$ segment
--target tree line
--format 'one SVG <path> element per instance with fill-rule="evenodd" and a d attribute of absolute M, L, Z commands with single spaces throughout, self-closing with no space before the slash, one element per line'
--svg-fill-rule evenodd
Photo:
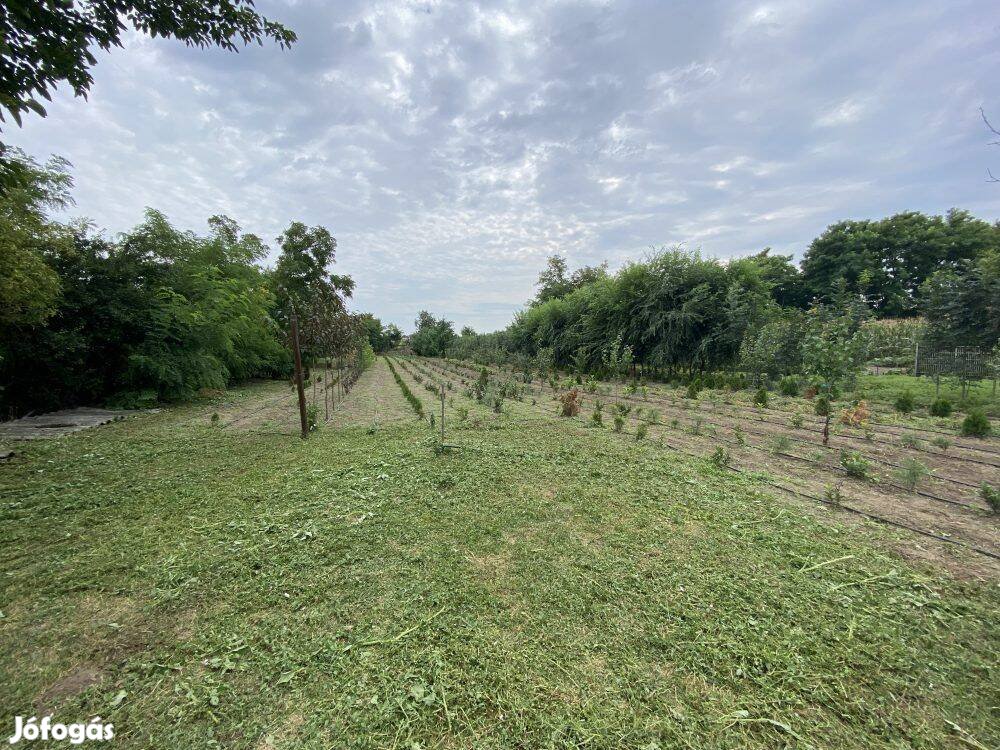
<path fill-rule="evenodd" d="M 419 354 L 444 355 L 494 362 L 536 358 L 576 372 L 608 372 L 609 347 L 627 348 L 635 367 L 671 374 L 737 369 L 759 377 L 801 372 L 808 342 L 830 337 L 855 357 L 865 357 L 867 348 L 859 346 L 881 336 L 879 322 L 924 316 L 925 324 L 911 327 L 931 346 L 969 346 L 991 351 L 1000 343 L 1000 224 L 982 221 L 959 209 L 942 217 L 908 212 L 875 221 L 846 221 L 832 225 L 811 243 L 800 265 L 770 250 L 724 262 L 679 249 L 661 249 L 610 274 L 605 265 L 569 271 L 565 259 L 554 255 L 538 278 L 538 295 L 501 331 L 479 335 L 467 328 L 456 336 L 453 324 L 422 311 L 409 345 Z"/>
<path fill-rule="evenodd" d="M 22 154 L 14 154 L 21 180 L 0 196 L 0 411 L 6 417 L 76 405 L 103 403 L 129 408 L 190 398 L 205 389 L 220 389 L 239 380 L 289 376 L 292 367 L 287 330 L 291 313 L 297 314 L 305 359 L 364 357 L 373 347 L 373 326 L 386 333 L 376 319 L 351 313 L 346 305 L 355 288 L 352 278 L 332 273 L 338 243 L 326 228 L 292 222 L 277 240 L 279 254 L 274 269 L 261 265 L 269 252 L 267 244 L 226 216 L 211 216 L 206 235 L 176 229 L 159 211 L 148 209 L 141 223 L 112 240 L 84 222 L 65 224 L 48 218 L 49 210 L 69 204 L 72 182 L 65 162 L 55 159 L 41 166 Z M 391 345 L 378 340 L 379 349 Z"/>

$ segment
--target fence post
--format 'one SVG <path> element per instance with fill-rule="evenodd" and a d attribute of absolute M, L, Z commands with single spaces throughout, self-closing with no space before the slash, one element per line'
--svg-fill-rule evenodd
<path fill-rule="evenodd" d="M 919 342 L 916 342 L 915 345 L 914 368 L 914 377 L 918 376 L 919 368 Z"/>
<path fill-rule="evenodd" d="M 295 375 L 301 426 L 301 435 L 302 439 L 306 439 L 308 435 L 308 427 L 302 369 L 302 361 L 299 342 L 297 314 L 292 310 L 290 319 L 295 370 Z"/>

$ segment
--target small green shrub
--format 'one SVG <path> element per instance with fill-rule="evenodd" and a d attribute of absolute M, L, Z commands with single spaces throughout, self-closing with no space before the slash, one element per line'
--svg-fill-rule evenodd
<path fill-rule="evenodd" d="M 942 451 L 946 451 L 952 446 L 952 441 L 946 437 L 942 436 L 939 436 L 932 439 L 931 442 L 934 446 L 942 450 Z"/>
<path fill-rule="evenodd" d="M 830 402 L 827 396 L 820 396 L 816 398 L 814 408 L 815 414 L 819 416 L 825 417 L 830 414 Z"/>
<path fill-rule="evenodd" d="M 922 480 L 931 474 L 931 470 L 924 464 L 915 458 L 911 457 L 907 457 L 902 462 L 900 467 L 896 470 L 895 475 L 902 485 L 910 491 L 913 491 Z"/>
<path fill-rule="evenodd" d="M 640 441 L 646 438 L 648 430 L 648 424 L 645 422 L 640 422 L 637 426 L 635 437 L 636 441 Z"/>
<path fill-rule="evenodd" d="M 456 410 L 460 421 L 464 422 L 468 418 L 469 412 L 469 408 L 464 406 L 460 406 L 456 408 Z"/>
<path fill-rule="evenodd" d="M 700 416 L 695 418 L 693 423 L 690 429 L 691 435 L 700 435 L 701 433 L 704 421 Z"/>
<path fill-rule="evenodd" d="M 980 495 L 983 500 L 986 501 L 993 513 L 1000 513 L 1000 489 L 992 485 L 987 482 L 983 482 L 980 488 Z"/>
<path fill-rule="evenodd" d="M 211 415 L 211 424 L 213 427 L 218 426 L 220 418 L 219 414 L 216 412 Z"/>
<path fill-rule="evenodd" d="M 800 391 L 800 384 L 798 379 L 794 376 L 789 375 L 784 377 L 780 380 L 778 385 L 779 391 L 782 395 L 791 397 L 798 396 Z"/>
<path fill-rule="evenodd" d="M 897 396 L 894 402 L 894 408 L 899 412 L 905 414 L 911 413 L 915 407 L 915 402 L 913 394 L 909 390 L 905 390 Z"/>
<path fill-rule="evenodd" d="M 929 412 L 932 416 L 941 417 L 948 417 L 952 413 L 953 407 L 951 401 L 945 398 L 936 398 L 929 407 Z"/>
<path fill-rule="evenodd" d="M 824 486 L 823 497 L 827 502 L 837 505 L 841 505 L 843 501 L 843 497 L 840 485 L 832 485 L 828 484 Z"/>
<path fill-rule="evenodd" d="M 686 392 L 686 397 L 690 399 L 697 399 L 698 397 L 699 390 L 698 386 L 696 382 L 691 382 L 688 386 Z"/>
<path fill-rule="evenodd" d="M 786 453 L 792 447 L 792 440 L 787 436 L 781 435 L 774 438 L 771 445 L 772 452 L 776 454 L 781 453 Z"/>
<path fill-rule="evenodd" d="M 742 446 L 746 446 L 747 443 L 744 431 L 738 426 L 733 429 L 734 438 L 738 445 Z"/>
<path fill-rule="evenodd" d="M 902 447 L 913 449 L 919 449 L 921 445 L 920 439 L 915 435 L 911 433 L 906 433 L 901 435 L 899 441 Z"/>
<path fill-rule="evenodd" d="M 841 465 L 849 477 L 860 479 L 869 479 L 871 468 L 870 462 L 859 453 L 855 451 L 841 450 Z"/>
<path fill-rule="evenodd" d="M 318 407 L 315 405 L 309 405 L 306 409 L 306 419 L 308 431 L 312 432 L 319 430 Z"/>
<path fill-rule="evenodd" d="M 804 416 L 800 413 L 794 413 L 790 419 L 790 423 L 793 427 L 797 428 L 801 428 L 804 423 Z"/>
<path fill-rule="evenodd" d="M 986 437 L 990 435 L 992 431 L 991 423 L 983 411 L 978 409 L 973 409 L 967 414 L 961 425 L 961 433 L 963 436 L 978 437 Z"/>
<path fill-rule="evenodd" d="M 712 464 L 719 468 L 725 468 L 730 463 L 730 455 L 728 450 L 721 446 L 717 446 L 714 450 L 710 457 L 710 460 Z"/>
<path fill-rule="evenodd" d="M 758 406 L 764 408 L 768 407 L 769 398 L 767 390 L 764 388 L 759 388 L 755 393 L 753 399 L 753 403 Z"/>
<path fill-rule="evenodd" d="M 595 427 L 599 427 L 603 425 L 602 404 L 598 401 L 592 414 L 591 419 L 591 424 Z"/>
<path fill-rule="evenodd" d="M 620 434 L 623 430 L 625 423 L 625 419 L 623 415 L 619 413 L 614 415 L 613 424 L 613 431 Z"/>

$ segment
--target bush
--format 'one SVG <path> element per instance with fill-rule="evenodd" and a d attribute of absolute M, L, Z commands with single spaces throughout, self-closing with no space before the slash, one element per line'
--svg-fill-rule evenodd
<path fill-rule="evenodd" d="M 798 395 L 800 390 L 800 384 L 798 378 L 790 375 L 782 378 L 779 382 L 779 391 L 782 395 L 794 397 Z"/>
<path fill-rule="evenodd" d="M 894 408 L 901 413 L 907 414 L 913 411 L 915 407 L 915 401 L 912 393 L 908 390 L 904 390 L 897 397 L 894 403 Z"/>
<path fill-rule="evenodd" d="M 686 392 L 686 397 L 692 399 L 697 399 L 699 390 L 698 386 L 696 382 L 691 382 L 688 386 Z"/>
<path fill-rule="evenodd" d="M 922 480 L 931 474 L 931 472 L 928 467 L 918 460 L 912 457 L 908 457 L 903 460 L 900 467 L 895 474 L 900 483 L 910 491 L 913 491 Z"/>
<path fill-rule="evenodd" d="M 865 425 L 871 417 L 871 413 L 866 402 L 862 400 L 857 402 L 853 407 L 843 410 L 841 414 L 840 420 L 842 424 L 855 427 L 859 427 Z"/>
<path fill-rule="evenodd" d="M 767 390 L 764 388 L 759 388 L 755 393 L 753 399 L 754 404 L 763 408 L 767 407 L 769 399 Z"/>
<path fill-rule="evenodd" d="M 580 411 L 580 404 L 579 391 L 575 388 L 566 392 L 560 397 L 561 407 L 561 417 L 574 417 L 578 415 Z"/>
<path fill-rule="evenodd" d="M 974 409 L 969 412 L 963 421 L 961 427 L 961 432 L 962 436 L 980 437 L 980 438 L 989 436 L 992 431 L 991 423 L 982 410 Z"/>
<path fill-rule="evenodd" d="M 614 415 L 613 426 L 613 431 L 620 434 L 623 430 L 625 422 L 625 419 L 623 415 L 619 413 Z"/>
<path fill-rule="evenodd" d="M 935 447 L 937 447 L 943 451 L 947 451 L 951 447 L 952 443 L 947 437 L 939 436 L 932 439 L 931 442 Z"/>
<path fill-rule="evenodd" d="M 599 427 L 603 425 L 603 417 L 602 413 L 603 405 L 598 399 L 595 404 L 594 412 L 592 413 L 591 422 L 594 427 Z"/>
<path fill-rule="evenodd" d="M 860 479 L 868 479 L 870 475 L 870 462 L 864 458 L 861 454 L 855 451 L 841 450 L 841 465 L 849 477 Z"/>
<path fill-rule="evenodd" d="M 635 437 L 637 441 L 641 441 L 646 437 L 648 430 L 648 424 L 644 422 L 640 422 L 637 427 Z"/>
<path fill-rule="evenodd" d="M 788 436 L 780 435 L 773 439 L 771 447 L 772 452 L 776 454 L 786 453 L 791 449 L 792 441 Z"/>
<path fill-rule="evenodd" d="M 804 419 L 803 414 L 799 413 L 794 413 L 790 419 L 790 425 L 796 428 L 801 428 L 804 423 Z"/>
<path fill-rule="evenodd" d="M 814 408 L 816 415 L 824 417 L 828 416 L 830 413 L 830 400 L 825 396 L 821 396 L 816 399 Z"/>
<path fill-rule="evenodd" d="M 980 488 L 980 495 L 988 504 L 992 512 L 996 513 L 1000 513 L 1000 489 L 984 481 Z"/>
<path fill-rule="evenodd" d="M 953 407 L 951 401 L 945 398 L 936 398 L 929 407 L 929 411 L 932 416 L 941 417 L 948 417 L 952 412 Z"/>
<path fill-rule="evenodd" d="M 712 464 L 721 469 L 727 467 L 730 461 L 730 455 L 728 450 L 721 446 L 717 446 L 711 455 L 710 460 Z"/>

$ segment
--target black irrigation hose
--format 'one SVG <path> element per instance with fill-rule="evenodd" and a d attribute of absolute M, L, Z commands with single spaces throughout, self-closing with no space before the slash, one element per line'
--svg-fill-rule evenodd
<path fill-rule="evenodd" d="M 895 527 L 926 537 L 967 549 L 990 558 L 1000 560 L 1000 554 L 968 544 L 875 514 L 846 505 L 842 503 L 838 503 L 785 486 L 771 480 L 756 475 L 755 478 L 778 490 L 860 516 L 878 523 Z M 661 436 L 661 443 L 670 449 L 693 458 L 704 459 L 701 455 L 684 449 L 665 441 Z M 726 469 L 745 476 L 751 476 L 750 472 L 725 464 Z M 953 501 L 944 500 L 956 505 L 964 505 Z"/>

